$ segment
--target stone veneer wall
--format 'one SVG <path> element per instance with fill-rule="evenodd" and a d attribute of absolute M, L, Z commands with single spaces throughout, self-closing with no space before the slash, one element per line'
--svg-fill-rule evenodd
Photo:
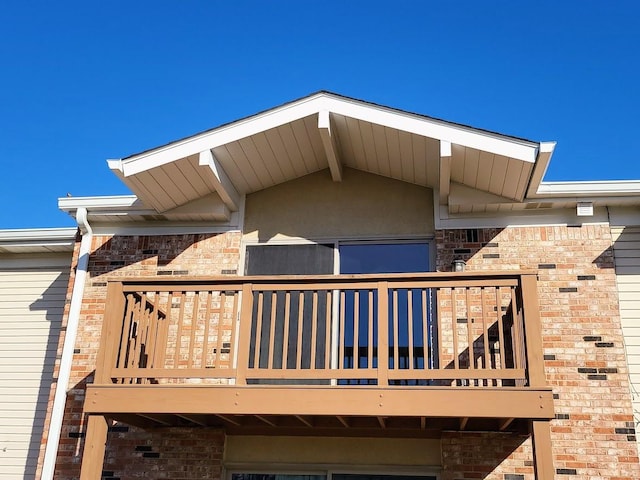
<path fill-rule="evenodd" d="M 467 271 L 508 270 L 534 270 L 538 272 L 538 292 L 541 316 L 546 378 L 554 393 L 556 417 L 551 424 L 551 430 L 556 478 L 577 479 L 640 479 L 628 377 L 620 320 L 610 230 L 608 224 L 573 227 L 513 227 L 502 229 L 444 230 L 436 232 L 437 270 L 450 271 L 452 260 L 459 258 L 467 260 Z M 448 432 L 443 435 L 443 480 L 478 478 L 509 480 L 534 479 L 531 443 L 530 439 L 507 434 Z"/>

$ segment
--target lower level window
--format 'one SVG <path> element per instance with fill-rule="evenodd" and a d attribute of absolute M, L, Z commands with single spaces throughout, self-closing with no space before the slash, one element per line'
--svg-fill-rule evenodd
<path fill-rule="evenodd" d="M 325 474 L 285 474 L 263 473 L 233 473 L 230 480 L 437 480 L 436 475 L 404 475 L 382 474 L 366 474 L 340 473 L 328 472 Z"/>

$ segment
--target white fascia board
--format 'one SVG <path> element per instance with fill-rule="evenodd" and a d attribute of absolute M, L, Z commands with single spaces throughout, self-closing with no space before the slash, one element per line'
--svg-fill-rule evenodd
<path fill-rule="evenodd" d="M 539 144 L 503 136 L 441 121 L 422 117 L 415 114 L 400 112 L 380 106 L 374 106 L 324 93 L 321 93 L 298 101 L 174 143 L 124 159 L 108 161 L 109 166 L 116 174 L 126 177 L 164 165 L 173 161 L 227 144 L 308 116 L 317 114 L 323 110 L 419 135 L 454 143 L 524 161 L 534 163 L 537 157 Z"/>
<path fill-rule="evenodd" d="M 563 182 L 542 182 L 538 188 L 536 194 L 537 196 L 554 197 L 578 197 L 601 196 L 640 196 L 640 180 L 624 180 L 620 181 L 585 181 Z"/>
<path fill-rule="evenodd" d="M 541 142 L 537 158 L 531 174 L 524 198 L 532 198 L 536 197 L 536 193 L 545 175 L 551 160 L 557 142 Z"/>
<path fill-rule="evenodd" d="M 76 236 L 77 228 L 42 228 L 40 229 L 12 229 L 0 230 L 0 245 L 5 246 L 25 245 L 34 246 L 43 245 L 41 246 L 60 245 L 73 245 Z"/>
<path fill-rule="evenodd" d="M 298 102 L 280 107 L 263 113 L 178 142 L 125 159 L 110 162 L 109 165 L 120 171 L 126 177 L 166 164 L 179 159 L 221 146 L 276 127 L 319 112 L 322 108 L 325 95 L 320 94 L 303 99 Z"/>
<path fill-rule="evenodd" d="M 79 208 L 85 208 L 89 211 L 93 212 L 97 211 L 131 209 L 133 206 L 137 209 L 143 209 L 148 210 L 139 200 L 137 196 L 133 195 L 124 195 L 120 196 L 104 196 L 82 197 L 63 197 L 58 199 L 58 208 L 67 213 L 77 210 Z"/>
<path fill-rule="evenodd" d="M 539 147 L 538 143 L 504 137 L 499 135 L 459 125 L 455 125 L 433 119 L 420 117 L 414 114 L 398 112 L 382 107 L 374 107 L 328 96 L 325 100 L 327 110 L 334 113 L 399 130 L 419 135 L 465 146 L 516 159 L 530 163 L 534 163 L 537 157 Z"/>
<path fill-rule="evenodd" d="M 435 229 L 493 228 L 551 226 L 583 225 L 590 224 L 608 224 L 607 208 L 595 208 L 594 217 L 577 217 L 575 208 L 534 211 L 488 212 L 480 214 L 466 214 L 450 215 L 446 206 L 440 206 L 434 210 L 435 216 Z"/>

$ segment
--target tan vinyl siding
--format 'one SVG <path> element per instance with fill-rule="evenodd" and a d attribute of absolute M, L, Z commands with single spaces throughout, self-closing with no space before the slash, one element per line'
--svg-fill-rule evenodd
<path fill-rule="evenodd" d="M 636 422 L 640 421 L 640 226 L 630 227 L 612 227 L 616 272 L 619 294 L 621 319 L 627 354 L 633 401 Z"/>
<path fill-rule="evenodd" d="M 22 257 L 0 258 L 0 480 L 35 478 L 37 461 L 40 448 L 53 372 L 55 358 L 69 276 L 70 255 L 50 257 Z"/>

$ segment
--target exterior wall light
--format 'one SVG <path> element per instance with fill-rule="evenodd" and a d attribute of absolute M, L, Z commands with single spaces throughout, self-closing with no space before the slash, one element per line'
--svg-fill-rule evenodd
<path fill-rule="evenodd" d="M 453 271 L 456 272 L 464 272 L 466 267 L 466 262 L 462 259 L 455 259 L 452 264 L 453 266 Z"/>

